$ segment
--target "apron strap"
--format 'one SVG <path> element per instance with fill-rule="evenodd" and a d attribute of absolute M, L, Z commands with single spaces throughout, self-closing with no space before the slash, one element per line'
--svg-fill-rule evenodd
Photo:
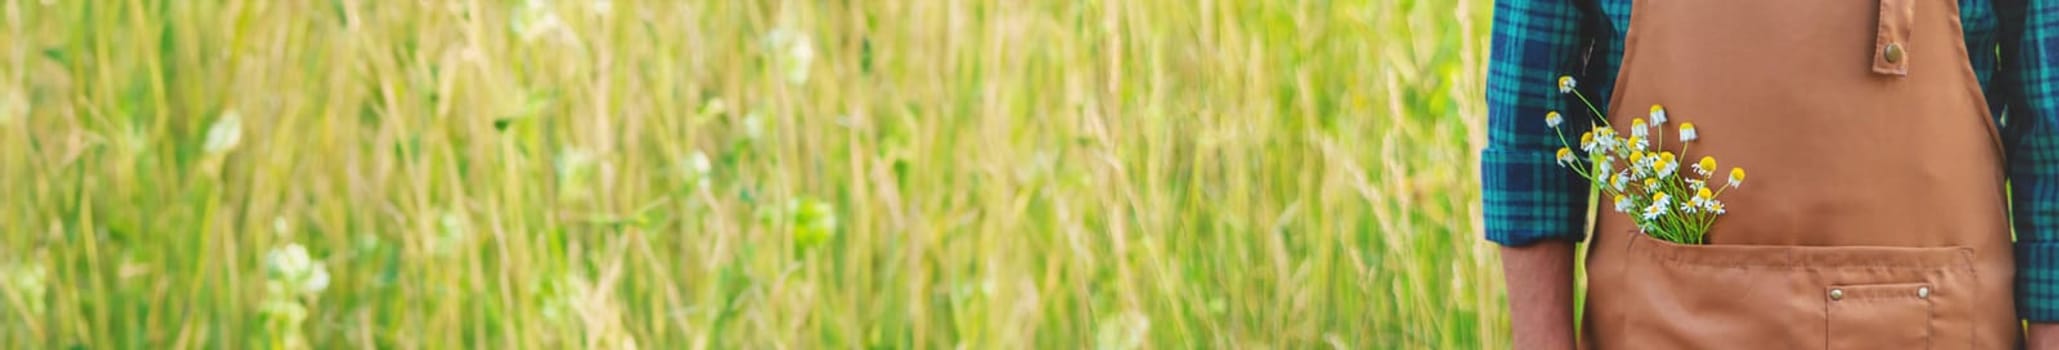
<path fill-rule="evenodd" d="M 1871 70 L 1878 75 L 1907 76 L 1907 42 L 1911 35 L 1914 9 L 1910 0 L 1879 0 L 1878 25 Z"/>

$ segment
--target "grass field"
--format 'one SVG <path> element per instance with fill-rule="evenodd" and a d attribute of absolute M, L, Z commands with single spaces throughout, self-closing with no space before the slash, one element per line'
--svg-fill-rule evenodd
<path fill-rule="evenodd" d="M 1477 167 L 1488 0 L 1235 1 L 1231 0 L 1011 1 L 903 0 L 272 1 L 0 0 L 0 284 L 0 348 L 535 348 L 754 349 L 1505 348 L 1498 264 L 1477 233 Z"/>

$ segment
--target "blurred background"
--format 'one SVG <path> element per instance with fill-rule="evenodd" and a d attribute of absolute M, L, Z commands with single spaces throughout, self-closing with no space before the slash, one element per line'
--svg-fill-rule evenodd
<path fill-rule="evenodd" d="M 1200 0 L 963 1 L 959 0 L 310 0 L 304 1 L 0 0 L 0 307 L 0 348 L 601 348 L 605 349 L 1050 348 L 1504 348 L 1508 340 L 1494 246 L 1478 238 L 1477 171 L 1490 1 L 1340 0 L 1270 1 Z"/>

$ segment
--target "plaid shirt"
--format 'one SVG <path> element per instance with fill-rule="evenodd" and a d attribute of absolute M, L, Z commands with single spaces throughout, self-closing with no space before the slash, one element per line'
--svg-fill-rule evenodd
<path fill-rule="evenodd" d="M 1590 125 L 1593 115 L 1554 88 L 1556 76 L 1573 75 L 1586 96 L 1603 98 L 1595 103 L 1606 106 L 1621 60 L 1632 0 L 1496 0 L 1487 95 L 1488 111 L 1488 146 L 1480 155 L 1486 239 L 1506 245 L 1519 246 L 1543 240 L 1582 240 L 1589 189 L 1584 179 L 1554 163 L 1554 153 L 1561 143 L 1543 121 L 1545 111 L 1562 111 L 1568 127 Z M 1966 43 L 1972 64 L 2000 128 L 2006 150 L 2018 263 L 2017 288 L 2019 315 L 2032 321 L 2059 322 L 2059 0 L 1959 0 Z M 1568 130 L 1577 135 L 1585 130 Z"/>

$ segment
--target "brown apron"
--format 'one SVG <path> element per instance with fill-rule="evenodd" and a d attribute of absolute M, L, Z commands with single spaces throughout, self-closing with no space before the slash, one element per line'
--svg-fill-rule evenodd
<path fill-rule="evenodd" d="M 1719 218 L 1703 245 L 1675 245 L 1638 234 L 1626 216 L 1603 207 L 1590 248 L 1583 346 L 1596 349 L 1989 349 L 2018 347 L 2022 332 L 2013 308 L 2011 243 L 2005 216 L 2001 151 L 1985 101 L 1968 61 L 1955 0 L 1636 0 L 1611 114 L 1612 124 L 1624 127 L 1654 104 L 1664 104 L 1670 116 L 1664 149 L 1678 150 L 1677 125 L 1695 122 L 1700 138 L 1690 144 L 1684 163 L 1710 154 L 1723 163 L 1714 183 L 1721 183 L 1730 166 L 1744 166 L 1751 175 L 1741 187 L 1722 195 L 1729 213 Z"/>

